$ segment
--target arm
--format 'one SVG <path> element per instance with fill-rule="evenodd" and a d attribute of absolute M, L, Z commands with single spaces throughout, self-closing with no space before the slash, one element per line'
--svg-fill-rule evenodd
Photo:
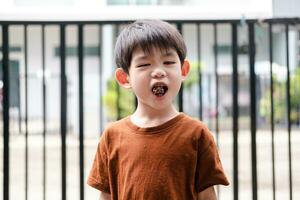
<path fill-rule="evenodd" d="M 213 186 L 210 187 L 199 193 L 198 194 L 198 200 L 217 200 L 216 194 Z"/>
<path fill-rule="evenodd" d="M 110 200 L 111 199 L 111 195 L 107 193 L 103 192 L 100 192 L 100 195 L 99 200 Z"/>

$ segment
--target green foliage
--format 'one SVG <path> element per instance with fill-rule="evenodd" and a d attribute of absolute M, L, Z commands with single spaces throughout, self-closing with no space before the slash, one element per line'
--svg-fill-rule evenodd
<path fill-rule="evenodd" d="M 104 99 L 104 105 L 106 106 L 107 112 L 107 116 L 108 116 L 110 120 L 116 120 L 118 115 L 117 111 L 118 103 L 119 101 L 120 113 L 120 117 L 122 118 L 126 116 L 127 116 L 133 112 L 135 107 L 134 102 L 134 96 L 132 92 L 121 87 L 118 84 L 113 78 L 112 78 L 108 80 L 107 85 L 107 92 L 105 96 L 103 97 Z"/>
<path fill-rule="evenodd" d="M 286 94 L 286 82 L 284 81 L 279 81 L 275 75 L 273 77 L 273 86 L 274 90 L 273 94 L 274 104 L 274 119 L 276 123 L 281 122 L 285 120 L 286 114 L 286 107 L 287 103 Z M 290 95 L 291 111 L 291 115 L 290 115 L 292 123 L 299 123 L 299 119 L 300 113 L 299 114 L 300 98 L 300 68 L 298 67 L 293 75 L 290 76 Z M 260 115 L 268 120 L 270 120 L 271 109 L 270 94 L 270 89 L 269 89 L 260 100 L 260 108 L 259 106 Z"/>
<path fill-rule="evenodd" d="M 203 69 L 202 64 L 197 62 L 192 62 L 194 63 L 191 63 L 190 67 L 190 71 L 187 78 L 184 82 L 184 88 L 190 89 L 194 84 L 198 84 L 199 76 L 199 72 L 200 68 L 201 70 Z"/>
<path fill-rule="evenodd" d="M 299 123 L 300 119 L 299 120 L 300 112 L 299 114 L 300 110 L 300 68 L 298 67 L 292 79 L 291 80 L 290 85 L 291 83 L 291 88 L 290 92 L 291 96 L 291 107 L 294 109 L 291 109 L 291 120 Z"/>

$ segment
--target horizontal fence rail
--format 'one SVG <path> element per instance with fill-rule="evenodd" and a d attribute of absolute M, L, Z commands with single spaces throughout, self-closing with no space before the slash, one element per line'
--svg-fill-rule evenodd
<path fill-rule="evenodd" d="M 30 168 L 36 164 L 30 162 L 30 138 L 33 134 L 32 123 L 35 101 L 37 93 L 31 89 L 34 85 L 32 76 L 35 72 L 32 67 L 41 67 L 41 104 L 41 114 L 36 118 L 41 120 L 41 129 L 37 134 L 42 136 L 42 156 L 41 199 L 48 200 L 47 193 L 51 193 L 47 186 L 51 177 L 46 173 L 49 169 L 51 150 L 47 148 L 47 142 L 54 135 L 51 131 L 50 113 L 54 113 L 51 98 L 57 96 L 57 107 L 59 111 L 58 127 L 60 159 L 60 178 L 56 185 L 60 185 L 60 195 L 62 200 L 71 199 L 72 192 L 68 192 L 68 180 L 75 176 L 68 177 L 68 169 L 74 165 L 78 166 L 78 178 L 73 179 L 79 185 L 74 190 L 80 200 L 87 199 L 85 181 L 87 176 L 86 153 L 86 141 L 91 136 L 87 133 L 89 120 L 98 124 L 97 137 L 109 121 L 118 120 L 132 112 L 137 105 L 135 97 L 118 86 L 110 77 L 112 73 L 107 68 L 114 69 L 112 50 L 116 37 L 124 25 L 130 21 L 0 21 L 1 39 L 0 47 L 1 63 L 1 94 L 2 130 L 3 172 L 3 200 L 13 199 L 12 182 L 11 146 L 12 138 L 24 136 L 24 189 L 24 199 L 31 199 Z M 242 149 L 241 138 L 249 132 L 248 143 L 250 147 L 249 156 L 251 167 L 251 195 L 250 200 L 264 199 L 260 194 L 260 176 L 259 172 L 261 163 L 259 155 L 260 129 L 265 128 L 270 135 L 270 142 L 263 145 L 270 145 L 270 153 L 271 195 L 273 200 L 282 198 L 279 189 L 280 176 L 276 171 L 279 167 L 276 155 L 276 127 L 286 133 L 287 161 L 285 168 L 287 172 L 288 193 L 283 196 L 291 199 L 297 199 L 299 184 L 295 166 L 299 166 L 293 144 L 293 138 L 298 141 L 300 125 L 300 42 L 299 18 L 279 18 L 281 19 L 249 20 L 170 20 L 194 49 L 188 52 L 193 51 L 195 70 L 189 75 L 196 78 L 186 81 L 182 86 L 175 104 L 180 112 L 188 112 L 207 123 L 216 137 L 216 141 L 222 155 L 224 128 L 230 126 L 230 134 L 226 135 L 230 142 L 231 160 L 228 162 L 232 194 L 229 194 L 218 188 L 219 199 L 244 199 L 241 189 L 241 161 Z M 68 155 L 73 146 L 68 145 L 68 137 L 74 129 L 78 132 L 76 136 L 78 156 L 76 163 L 70 163 Z M 263 68 L 258 66 L 258 60 L 266 60 L 268 68 L 266 77 L 260 78 Z M 291 35 L 298 43 L 295 51 L 298 55 L 291 55 Z M 17 27 L 23 29 L 23 40 L 14 35 L 12 29 Z M 96 95 L 98 100 L 89 107 L 92 97 L 86 94 L 87 90 Z M 56 75 L 49 75 L 48 71 L 52 69 L 56 62 L 59 70 Z M 279 68 L 273 62 L 279 63 L 286 68 L 277 76 Z M 98 118 L 90 117 L 85 114 L 96 110 Z M 230 60 L 228 69 L 222 72 L 225 60 Z M 86 65 L 88 59 L 95 60 L 96 66 Z M 34 54 L 38 54 L 35 58 L 41 60 L 40 64 L 33 63 Z M 40 38 L 40 44 L 32 42 L 34 36 Z M 228 80 L 230 90 L 226 91 L 224 80 Z M 92 26 L 95 36 L 85 29 Z M 49 81 L 52 76 L 56 76 L 58 83 Z M 57 38 L 50 51 L 51 38 Z M 18 131 L 14 128 L 15 120 L 19 122 Z M 273 55 L 285 55 L 283 61 Z M 211 40 L 208 40 L 207 30 L 211 31 Z M 33 36 L 29 33 L 34 29 L 38 34 Z M 264 80 L 268 81 L 266 88 L 261 85 Z M 98 81 L 96 85 L 89 85 L 94 79 Z M 229 40 L 229 45 L 224 44 L 225 36 Z M 15 110 L 18 114 L 18 118 L 12 116 Z M 260 49 L 260 42 L 267 44 Z M 227 36 L 222 30 L 227 27 Z M 40 55 L 33 47 L 41 50 Z M 71 37 L 67 30 L 73 30 Z M 50 93 L 54 86 L 56 93 Z M 197 102 L 194 108 L 190 102 Z M 279 108 L 283 113 L 278 117 Z M 231 105 L 224 108 L 227 101 Z M 246 117 L 250 125 L 243 121 Z M 112 45 L 108 48 L 108 39 Z M 91 78 L 85 78 L 88 72 Z M 211 51 L 205 49 L 210 45 Z M 284 96 L 282 102 L 278 98 Z M 69 98 L 74 93 L 75 98 Z M 71 127 L 70 121 L 75 122 Z M 20 50 L 22 55 L 17 56 Z M 22 45 L 19 49 L 18 42 Z M 261 58 L 263 53 L 266 58 Z M 269 106 L 263 107 L 264 103 Z"/>

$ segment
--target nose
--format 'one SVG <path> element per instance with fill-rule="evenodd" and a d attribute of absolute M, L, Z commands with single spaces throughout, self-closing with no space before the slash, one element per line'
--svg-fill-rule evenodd
<path fill-rule="evenodd" d="M 167 75 L 165 71 L 166 70 L 164 70 L 160 67 L 155 68 L 152 72 L 151 75 L 153 78 L 162 78 L 166 76 Z"/>

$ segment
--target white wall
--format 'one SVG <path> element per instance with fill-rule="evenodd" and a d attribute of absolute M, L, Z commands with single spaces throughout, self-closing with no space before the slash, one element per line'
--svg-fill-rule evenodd
<path fill-rule="evenodd" d="M 238 19 L 244 16 L 248 18 L 266 18 L 272 16 L 272 0 L 231 0 L 225 1 L 217 0 L 213 0 L 195 1 L 197 0 L 183 1 L 185 5 L 180 4 L 174 5 L 173 1 L 160 6 L 155 5 L 143 6 L 123 6 L 109 6 L 104 3 L 107 1 L 87 0 L 78 0 L 68 6 L 51 5 L 41 5 L 35 6 L 31 5 L 27 6 L 20 6 L 16 4 L 14 0 L 0 0 L 0 18 L 7 20 L 88 20 L 125 20 L 143 18 L 179 19 Z"/>
<path fill-rule="evenodd" d="M 273 17 L 300 17 L 300 1 L 298 0 L 273 0 Z"/>

